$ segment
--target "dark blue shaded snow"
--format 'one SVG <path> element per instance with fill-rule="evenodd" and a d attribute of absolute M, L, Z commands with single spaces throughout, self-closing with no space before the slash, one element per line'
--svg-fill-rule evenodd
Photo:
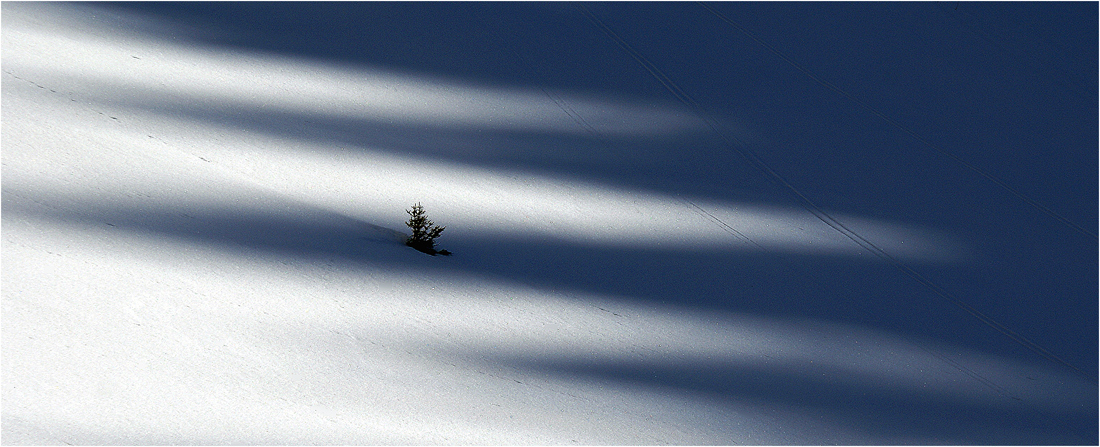
<path fill-rule="evenodd" d="M 180 3 L 107 3 L 95 7 L 135 12 L 186 25 L 188 30 L 148 36 L 220 51 L 254 51 L 281 56 L 556 95 L 569 92 L 686 109 L 718 128 L 672 135 L 633 137 L 590 131 L 566 134 L 549 130 L 448 126 L 280 110 L 255 110 L 233 104 L 211 107 L 152 95 L 125 105 L 140 111 L 235 127 L 245 131 L 362 151 L 383 151 L 479 168 L 507 170 L 698 200 L 800 209 L 823 217 L 856 216 L 928 229 L 958 241 L 967 253 L 952 262 L 886 259 L 869 250 L 863 258 L 794 251 L 740 251 L 616 245 L 524 235 L 508 237 L 450 228 L 440 242 L 454 257 L 393 256 L 397 227 L 328 217 L 344 223 L 319 227 L 300 210 L 265 214 L 245 210 L 136 207 L 105 203 L 43 213 L 50 219 L 82 225 L 107 221 L 118 230 L 293 258 L 335 259 L 369 268 L 501 278 L 549 290 L 609 296 L 631 303 L 719 313 L 742 313 L 788 321 L 804 319 L 862 327 L 921 343 L 955 346 L 993 356 L 1043 365 L 1097 382 L 1097 122 L 1097 5 L 1093 3 L 258 3 Z M 1047 409 L 956 400 L 836 376 L 824 378 L 789 367 L 704 361 L 680 365 L 489 355 L 492 362 L 551 375 L 694 393 L 714 399 L 761 401 L 810 408 L 878 436 L 973 444 L 1090 444 L 1097 440 L 1097 408 Z M 32 192 L 5 188 L 5 198 Z"/>

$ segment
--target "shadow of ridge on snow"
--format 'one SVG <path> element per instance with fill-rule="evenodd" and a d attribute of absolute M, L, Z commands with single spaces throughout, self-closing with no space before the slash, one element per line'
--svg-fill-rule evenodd
<path fill-rule="evenodd" d="M 273 107 L 258 110 L 253 106 L 225 101 L 216 105 L 194 105 L 152 91 L 138 99 L 98 98 L 104 106 L 123 107 L 172 119 L 183 119 L 324 146 L 337 153 L 375 153 L 450 163 L 486 170 L 501 170 L 560 179 L 568 179 L 620 188 L 717 200 L 738 200 L 776 204 L 796 204 L 789 195 L 775 188 L 771 181 L 750 165 L 736 152 L 725 147 L 711 134 L 697 131 L 666 134 L 607 135 L 532 128 L 495 128 L 472 123 L 434 123 L 390 117 L 353 116 Z M 117 90 L 119 85 L 104 83 L 105 91 Z"/>
<path fill-rule="evenodd" d="M 654 305 L 742 313 L 785 320 L 810 318 L 868 328 L 915 340 L 931 340 L 994 355 L 1034 362 L 1035 356 L 1004 340 L 991 344 L 989 337 L 999 337 L 984 326 L 969 324 L 932 327 L 927 323 L 961 311 L 932 297 L 890 266 L 850 259 L 842 263 L 828 256 L 618 246 L 612 247 L 543 238 L 510 238 L 464 233 L 445 242 L 460 254 L 442 262 L 424 262 L 427 258 L 402 245 L 400 232 L 333 214 L 325 220 L 294 215 L 211 208 L 138 209 L 83 203 L 80 209 L 42 209 L 21 204 L 20 199 L 34 194 L 4 187 L 4 215 L 78 226 L 101 225 L 108 230 L 147 234 L 233 251 L 244 250 L 302 260 L 334 258 L 353 268 L 415 271 L 430 275 L 460 275 L 512 281 L 555 292 L 610 296 L 635 305 Z M 1095 428 L 1096 418 L 1089 410 L 1068 409 L 1069 414 L 1046 415 L 1031 421 L 1036 412 L 1026 406 L 991 407 L 964 400 L 954 400 L 839 376 L 845 372 L 825 371 L 825 378 L 811 377 L 802 369 L 748 363 L 700 362 L 675 365 L 578 359 L 506 358 L 489 361 L 550 374 L 642 386 L 656 390 L 671 389 L 713 398 L 803 406 L 860 428 L 871 421 L 880 434 L 931 434 L 966 443 L 1002 443 L 1010 441 L 998 428 L 1007 422 L 1019 429 L 1033 443 L 1060 443 Z M 1048 417 L 1060 424 L 1059 430 L 1047 426 Z"/>
<path fill-rule="evenodd" d="M 924 288 L 892 266 L 867 258 L 842 258 L 816 254 L 749 252 L 719 249 L 617 245 L 612 246 L 542 237 L 507 236 L 456 231 L 441 239 L 439 247 L 457 253 L 444 262 L 422 262 L 428 258 L 404 245 L 404 233 L 331 213 L 313 219 L 284 212 L 265 212 L 223 208 L 150 207 L 134 208 L 83 203 L 79 209 L 41 208 L 19 204 L 19 198 L 35 194 L 5 187 L 4 214 L 79 226 L 100 225 L 110 229 L 168 238 L 232 251 L 245 250 L 299 259 L 334 259 L 369 268 L 421 271 L 430 274 L 458 274 L 517 282 L 548 290 L 615 297 L 634 304 L 649 303 L 695 309 L 749 313 L 778 318 L 813 318 L 872 328 L 907 337 L 935 340 L 981 352 L 1033 361 L 1035 356 Z M 1042 339 L 1040 333 L 1034 338 L 1076 364 L 1086 364 L 1088 354 L 1058 349 L 1058 338 Z"/>
<path fill-rule="evenodd" d="M 316 3 L 251 3 L 166 2 L 136 3 L 95 3 L 99 10 L 135 15 L 167 23 L 185 23 L 184 31 L 173 28 L 146 33 L 150 37 L 223 51 L 259 53 L 359 67 L 367 66 L 402 72 L 423 73 L 438 77 L 461 78 L 473 84 L 527 86 L 537 77 L 546 85 L 578 91 L 607 91 L 607 67 L 576 56 L 573 52 L 557 53 L 558 48 L 585 48 L 627 62 L 630 57 L 623 53 L 572 6 L 560 7 L 551 3 L 350 2 Z M 529 56 L 537 58 L 557 57 L 551 62 L 536 60 L 538 71 L 550 69 L 550 73 L 536 73 L 516 61 L 523 56 L 521 49 L 536 53 Z M 666 97 L 663 91 L 635 88 L 630 96 Z M 536 46 L 514 47 L 515 42 L 546 41 Z M 621 84 L 619 91 L 636 86 Z"/>
<path fill-rule="evenodd" d="M 203 209 L 187 210 L 183 217 L 168 209 L 123 209 L 107 208 L 57 212 L 45 217 L 73 223 L 94 224 L 106 222 L 122 230 L 146 233 L 225 248 L 240 248 L 298 258 L 334 257 L 372 267 L 437 270 L 508 278 L 551 289 L 584 291 L 622 297 L 633 302 L 651 302 L 685 307 L 749 312 L 779 317 L 810 316 L 878 328 L 907 336 L 930 337 L 996 354 L 1029 359 L 1033 356 L 1001 341 L 990 342 L 989 329 L 976 324 L 955 325 L 959 310 L 945 304 L 886 267 L 864 261 L 799 254 L 688 251 L 665 247 L 605 246 L 591 243 L 468 233 L 447 241 L 464 254 L 427 268 L 420 257 L 392 256 L 396 244 L 390 244 L 385 228 L 368 229 L 364 245 L 356 225 L 318 222 L 287 215 Z M 710 158 L 711 154 L 690 155 L 709 162 L 702 167 L 678 172 L 684 181 L 660 177 L 655 184 L 645 166 L 622 166 L 606 162 L 615 158 L 610 151 L 607 158 L 575 171 L 587 176 L 669 192 L 693 190 L 693 195 L 732 199 L 722 182 L 723 159 Z M 399 126 L 279 113 L 265 115 L 252 109 L 230 125 L 279 133 L 279 126 L 296 119 L 320 118 L 320 138 L 393 147 L 395 152 L 415 150 L 422 140 L 400 143 L 401 135 L 425 129 L 421 126 Z M 398 58 L 390 64 L 411 70 L 474 77 L 496 86 L 517 72 L 492 72 L 492 64 L 469 63 L 470 51 L 442 51 L 449 59 L 425 56 L 418 40 L 383 40 L 394 47 L 379 49 L 381 54 Z M 1094 333 L 1095 311 L 1074 308 L 1068 320 L 1035 323 L 1032 327 L 1055 328 L 1047 334 L 1030 330 L 1028 337 L 1077 337 L 1081 333 Z M 557 152 L 535 150 L 528 144 L 511 162 L 526 169 L 560 175 L 578 168 L 576 160 L 540 158 Z M 1096 349 L 1093 341 L 1082 342 L 1085 348 L 1035 339 L 1094 374 Z M 1065 306 L 1077 296 L 1095 297 L 1094 285 L 1092 291 L 1072 288 L 1047 301 L 1050 290 L 1028 289 L 1006 297 L 1030 295 L 1044 296 L 1044 307 Z M 461 160 L 494 167 L 499 163 L 479 152 L 443 153 L 444 145 L 431 145 L 423 155 Z M 1028 314 L 1027 305 L 985 290 L 978 283 L 968 300 L 992 296 L 990 307 L 1005 313 L 1012 307 L 1025 308 L 1014 312 Z M 428 137 L 442 142 L 457 134 L 472 148 L 486 142 L 475 128 L 438 131 Z M 584 138 L 486 132 L 521 142 L 529 138 L 543 138 L 542 148 L 553 148 L 555 143 L 575 144 Z M 565 366 L 559 368 L 586 370 L 630 380 L 636 367 Z M 902 212 L 909 207 L 915 215 L 928 210 L 898 199 L 888 217 L 915 223 Z M 1002 230 L 995 219 L 969 230 L 997 235 L 1016 235 Z M 406 23 L 420 27 L 426 40 L 436 30 L 423 26 L 425 15 L 413 14 Z M 194 110 L 195 115 L 214 122 L 234 112 Z M 459 16 L 427 15 L 427 19 L 462 22 Z M 607 89 L 606 79 L 575 77 Z M 347 133 L 342 137 L 325 137 L 328 129 Z M 970 213 L 943 217 L 943 223 L 965 217 Z M 229 6 L 260 11 L 265 5 Z M 1001 266 L 968 266 L 959 270 L 984 268 L 995 269 Z M 940 188 L 955 188 L 953 181 L 942 181 Z M 1048 235 L 1052 247 L 1064 242 Z M 164 110 L 177 111 L 178 106 L 162 104 Z M 796 116 L 818 116 L 801 109 Z M 1038 283 L 1046 284 L 1052 277 L 1039 277 Z M 838 144 L 849 151 L 859 145 Z M 358 125 L 366 125 L 366 132 L 356 133 Z M 287 39 L 280 43 L 310 44 Z M 1095 263 L 1094 252 L 1084 264 Z M 338 51 L 342 47 L 313 47 Z M 368 135 L 380 129 L 382 137 Z M 915 182 L 910 188 L 928 188 Z M 908 175 L 926 175 L 915 170 Z M 284 54 L 299 54 L 289 49 Z"/>
<path fill-rule="evenodd" d="M 402 5 L 280 5 L 271 10 L 269 6 L 224 4 L 217 5 L 189 4 L 112 4 L 102 8 L 143 13 L 170 21 L 193 22 L 216 21 L 236 30 L 239 35 L 229 36 L 215 34 L 196 37 L 192 44 L 214 48 L 259 50 L 287 56 L 358 62 L 367 67 L 398 67 L 407 73 L 429 73 L 449 79 L 477 80 L 483 85 L 514 85 L 532 91 L 544 84 L 531 74 L 532 69 L 519 67 L 511 51 L 502 51 L 502 41 L 535 42 L 529 49 L 568 59 L 577 59 L 575 52 L 545 49 L 543 37 L 566 38 L 570 44 L 589 52 L 596 43 L 612 49 L 616 59 L 612 69 L 602 64 L 576 64 L 568 70 L 562 60 L 542 61 L 534 71 L 546 70 L 567 73 L 570 78 L 596 84 L 600 92 L 617 91 L 625 96 L 649 101 L 668 100 L 670 95 L 651 79 L 640 80 L 627 74 L 648 76 L 645 70 L 629 57 L 574 7 L 559 8 L 526 5 Z M 829 167 L 807 175 L 820 198 L 823 192 L 858 214 L 867 216 L 888 209 L 881 217 L 925 223 L 931 213 L 943 211 L 924 209 L 956 202 L 955 182 L 974 175 L 967 171 L 962 176 L 927 181 L 930 174 L 946 171 L 942 165 L 930 162 L 940 158 L 907 136 L 901 137 L 893 127 L 884 132 L 881 125 L 869 126 L 865 120 L 866 110 L 848 103 L 842 110 L 833 101 L 834 92 L 817 85 L 811 90 L 820 100 L 808 101 L 802 89 L 759 89 L 767 99 L 766 104 L 745 102 L 746 106 L 756 118 L 770 110 L 784 117 L 812 117 L 798 123 L 759 121 L 757 127 L 798 128 L 805 138 L 793 141 L 779 141 L 767 148 L 767 152 L 774 152 L 777 160 L 801 160 L 805 163 Z M 714 41 L 688 51 L 665 52 L 649 50 L 648 57 L 667 57 L 666 53 L 689 53 L 700 60 L 698 64 L 680 64 L 684 66 L 709 66 L 715 70 L 735 70 L 728 84 L 733 86 L 752 85 L 775 79 L 758 79 L 753 76 L 758 70 L 737 69 L 741 64 L 714 64 L 745 45 L 760 51 L 759 45 L 743 38 L 734 38 L 739 33 L 697 5 L 657 5 L 626 8 L 607 5 L 593 5 L 591 9 L 602 9 L 609 19 L 622 20 L 620 33 L 653 33 L 651 39 L 692 38 L 692 33 L 669 34 L 660 28 L 648 28 L 663 22 L 671 15 L 699 22 L 699 31 L 712 30 L 725 37 Z M 830 23 L 830 13 L 852 21 L 852 13 L 871 14 L 866 10 L 841 5 L 816 7 L 805 11 L 795 11 L 787 6 L 732 4 L 721 7 L 731 14 L 738 9 L 743 14 L 769 16 L 766 12 L 782 16 L 794 13 L 809 24 Z M 733 91 L 723 90 L 711 79 L 701 76 L 694 70 L 674 76 L 685 90 L 697 92 L 698 99 L 725 98 L 719 107 L 728 107 L 732 103 L 742 104 L 743 87 Z M 1054 17 L 1064 17 L 1078 11 L 1065 6 L 1019 7 L 988 7 L 986 12 L 1000 11 L 1003 17 L 1030 22 L 1054 13 Z M 906 22 L 907 26 L 923 30 L 929 17 L 941 18 L 948 8 L 909 6 L 880 6 L 872 10 L 902 16 L 901 11 L 913 12 L 915 23 Z M 1095 222 L 1095 208 L 1074 206 L 1081 209 L 1059 209 L 1061 213 L 1072 217 L 1075 222 Z M 518 36 L 480 30 L 487 27 L 478 23 L 507 24 L 524 32 Z M 732 178 L 745 179 L 736 167 L 725 176 L 711 175 L 701 177 L 722 184 Z M 1080 197 L 1080 186 L 1042 200 L 1076 202 L 1065 197 Z M 949 210 L 948 216 L 935 220 L 939 226 L 952 225 L 966 205 Z M 1016 77 L 1014 86 L 1025 91 L 1035 90 L 1034 76 Z M 1061 175 L 1036 183 L 1025 177 L 1018 179 L 1004 178 L 1010 185 L 1017 182 L 1042 184 L 1059 182 L 1064 178 L 1080 177 Z M 884 188 L 867 188 L 864 176 L 850 175 L 862 169 L 869 170 L 875 184 L 893 183 Z M 777 93 L 791 95 L 798 109 L 774 106 Z M 742 160 L 730 163 L 702 158 L 709 169 L 745 164 Z M 784 78 L 780 84 L 785 86 L 797 80 L 799 85 L 814 85 L 803 75 L 797 72 L 795 78 Z M 912 199 L 925 196 L 930 189 L 945 200 L 929 200 L 915 205 Z M 979 165 L 1012 157 L 977 157 L 969 160 Z M 1019 131 L 1015 129 L 994 128 L 983 139 Z M 790 71 L 787 65 L 769 55 L 768 59 L 784 71 Z M 843 149 L 834 155 L 818 146 L 836 146 Z M 560 26 L 548 26 L 550 22 L 557 24 L 568 23 L 574 32 L 562 31 Z M 547 12 L 532 24 L 530 18 L 532 11 Z M 962 37 L 949 34 L 961 31 L 947 28 L 942 39 Z M 667 62 L 660 65 L 667 71 L 678 69 L 675 65 Z M 865 53 L 858 47 L 837 49 L 855 53 Z M 883 140 L 896 147 L 888 151 L 881 150 Z M 844 116 L 843 122 L 827 121 L 831 115 Z M 478 163 L 477 155 L 464 154 L 458 158 L 470 157 L 471 163 Z M 903 41 L 891 43 L 903 50 L 910 50 Z M 906 200 L 896 200 L 901 190 L 911 197 Z M 981 152 L 981 145 L 958 144 Z M 236 116 L 250 116 L 258 111 L 252 109 Z M 845 132 L 834 134 L 840 123 L 846 127 Z M 574 172 L 563 165 L 557 174 Z M 984 84 L 972 83 L 960 87 L 984 87 Z M 655 46 L 657 42 L 642 40 L 647 47 Z M 632 180 L 644 180 L 649 173 L 644 173 Z M 1095 157 L 1092 151 L 1074 151 L 1080 153 Z M 438 39 L 439 32 L 447 34 L 449 39 Z M 976 67 L 962 66 L 955 69 L 976 70 Z M 1056 160 L 1051 166 L 1062 165 L 1066 160 Z M 324 42 L 317 42 L 318 36 L 329 36 Z M 575 72 L 578 68 L 601 72 Z M 437 58 L 424 51 L 440 52 Z M 1087 132 L 1090 143 L 1095 132 Z M 371 33 L 380 33 L 390 37 L 382 38 Z M 561 86 L 570 90 L 581 91 L 571 86 Z M 798 33 L 786 33 L 797 40 Z M 953 11 L 952 15 L 973 13 Z M 1086 218 L 1080 219 L 1072 216 L 1079 213 Z M 855 39 L 860 34 L 845 33 Z M 913 166 L 908 169 L 896 169 L 900 166 Z M 707 157 L 722 156 L 710 152 Z M 1057 126 L 1064 125 L 1064 120 L 1058 120 Z M 977 81 L 986 76 L 972 76 Z M 914 57 L 920 62 L 928 58 Z M 872 139 L 858 135 L 874 135 Z M 1061 166 L 1063 174 L 1069 166 Z M 594 168 L 597 178 L 601 171 Z M 937 169 L 927 169 L 933 163 Z M 375 22 L 378 26 L 364 26 Z M 409 45 L 417 51 L 408 51 Z M 727 98 L 740 98 L 734 102 Z M 1084 110 L 1095 113 L 1094 108 Z M 990 123 L 977 121 L 978 125 Z M 964 121 L 960 126 L 969 127 Z M 759 177 L 755 173 L 747 177 Z"/>
<path fill-rule="evenodd" d="M 1087 444 L 1096 442 L 1097 413 L 1073 408 L 1057 410 L 1033 408 L 1006 395 L 980 401 L 970 396 L 952 395 L 950 389 L 915 389 L 912 384 L 893 384 L 881 377 L 852 376 L 852 372 L 812 364 L 786 365 L 760 360 L 671 360 L 663 362 L 624 360 L 603 360 L 578 357 L 527 357 L 515 355 L 485 358 L 483 353 L 468 353 L 471 358 L 481 357 L 484 361 L 570 380 L 609 384 L 614 387 L 643 387 L 657 393 L 669 393 L 675 396 L 713 400 L 717 406 L 723 403 L 785 408 L 804 413 L 806 417 L 840 424 L 855 431 L 904 442 L 962 444 Z M 841 440 L 822 438 L 819 442 L 845 442 Z"/>

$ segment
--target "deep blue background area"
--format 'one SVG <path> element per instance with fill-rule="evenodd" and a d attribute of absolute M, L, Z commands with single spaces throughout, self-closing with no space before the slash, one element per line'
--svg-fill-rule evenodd
<path fill-rule="evenodd" d="M 711 6 L 799 64 L 964 161 L 999 178 L 1028 197 L 1094 233 L 1097 220 L 1095 177 L 1097 124 L 1096 5 L 1092 3 L 767 3 L 715 3 Z M 165 2 L 109 4 L 186 23 L 200 31 L 184 37 L 209 45 L 333 61 L 495 86 L 546 87 L 663 102 L 676 101 L 661 85 L 580 12 L 579 5 L 564 3 L 416 3 Z M 944 157 L 893 128 L 848 99 L 820 85 L 696 3 L 640 3 L 584 4 L 710 112 L 739 119 L 764 137 L 755 150 L 777 163 L 809 166 L 797 173 L 813 191 L 847 202 L 838 204 L 891 217 L 922 218 L 928 210 L 907 213 L 895 189 L 853 187 L 852 172 L 873 171 L 880 177 L 858 179 L 877 185 L 881 179 L 901 188 L 951 188 L 950 179 L 926 178 L 928 170 L 887 168 L 942 162 Z"/>
<path fill-rule="evenodd" d="M 797 207 L 807 205 L 743 157 L 752 153 L 823 210 L 926 228 L 955 237 L 967 247 L 970 256 L 955 264 L 912 262 L 908 265 L 952 295 L 1071 364 L 1094 382 L 1097 376 L 1097 188 L 1098 150 L 1098 3 L 787 3 L 718 3 L 705 6 L 686 3 L 167 3 L 101 4 L 189 25 L 192 32 L 171 31 L 162 37 L 228 51 L 243 49 L 488 86 L 571 92 L 660 104 L 677 104 L 679 99 L 630 52 L 644 59 L 737 142 L 706 134 L 666 141 L 633 141 L 473 129 L 429 129 L 399 124 L 304 117 L 336 131 L 332 140 L 351 147 L 392 150 L 486 167 L 503 167 L 667 194 L 730 202 Z M 775 254 L 687 253 L 526 241 L 479 258 L 478 247 L 494 241 L 456 241 L 452 249 L 477 262 L 473 272 L 502 275 L 546 287 L 583 290 L 668 304 L 796 318 L 820 318 L 959 345 L 984 352 L 1031 361 L 1048 361 L 978 321 L 888 264 L 838 258 Z M 183 110 L 197 118 L 223 121 L 265 132 L 285 132 L 274 123 L 290 118 L 246 111 Z M 544 368 L 634 379 L 650 373 L 631 366 L 554 364 Z M 1069 431 L 1096 440 L 1096 417 L 1068 420 Z M 714 384 L 714 367 L 706 367 L 704 389 L 731 393 L 729 384 Z"/>

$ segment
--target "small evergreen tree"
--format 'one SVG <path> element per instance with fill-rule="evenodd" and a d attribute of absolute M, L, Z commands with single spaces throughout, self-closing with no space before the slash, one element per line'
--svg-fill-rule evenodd
<path fill-rule="evenodd" d="M 411 210 L 406 210 L 410 217 L 406 224 L 412 229 L 412 234 L 406 240 L 406 245 L 428 254 L 442 254 L 447 255 L 451 254 L 445 250 L 436 252 L 435 247 L 435 239 L 439 237 L 445 227 L 437 226 L 430 220 L 426 218 L 422 205 L 420 203 L 416 203 Z"/>

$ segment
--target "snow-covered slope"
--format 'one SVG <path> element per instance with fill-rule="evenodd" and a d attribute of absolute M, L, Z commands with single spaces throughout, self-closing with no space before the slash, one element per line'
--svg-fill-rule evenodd
<path fill-rule="evenodd" d="M 320 50 L 333 35 L 305 43 L 293 33 L 255 43 L 228 27 L 214 31 L 119 6 L 4 2 L 2 9 L 2 443 L 370 444 L 1097 443 L 1096 243 L 945 156 L 916 151 L 919 144 L 819 85 L 749 39 L 713 40 L 697 52 L 669 51 L 676 39 L 647 27 L 655 17 L 701 21 L 691 35 L 716 35 L 723 22 L 696 5 L 634 6 L 636 15 L 605 4 L 582 10 L 562 5 L 329 5 L 271 12 L 319 27 L 346 7 L 379 44 L 356 59 Z M 1041 189 L 1047 171 L 985 163 L 979 152 L 961 154 L 1085 228 L 1095 229 L 1095 162 L 1086 177 L 1064 172 L 1048 185 L 1089 187 L 1082 200 Z M 455 255 L 433 258 L 403 246 L 405 209 L 418 201 L 446 231 L 439 243 Z M 802 201 L 714 134 L 716 124 L 807 197 Z M 733 68 L 712 68 L 722 45 L 746 46 Z M 674 100 L 661 75 L 690 91 L 700 108 Z M 966 25 L 983 37 L 996 28 L 975 19 L 938 34 L 951 37 Z M 222 18 L 230 23 L 252 6 L 223 4 Z M 396 54 L 394 48 L 427 44 L 421 53 Z M 856 116 L 860 125 L 837 130 L 833 124 Z M 545 23 L 521 26 L 533 13 Z M 876 154 L 873 144 L 899 146 Z M 936 122 L 915 129 L 934 133 Z"/>

